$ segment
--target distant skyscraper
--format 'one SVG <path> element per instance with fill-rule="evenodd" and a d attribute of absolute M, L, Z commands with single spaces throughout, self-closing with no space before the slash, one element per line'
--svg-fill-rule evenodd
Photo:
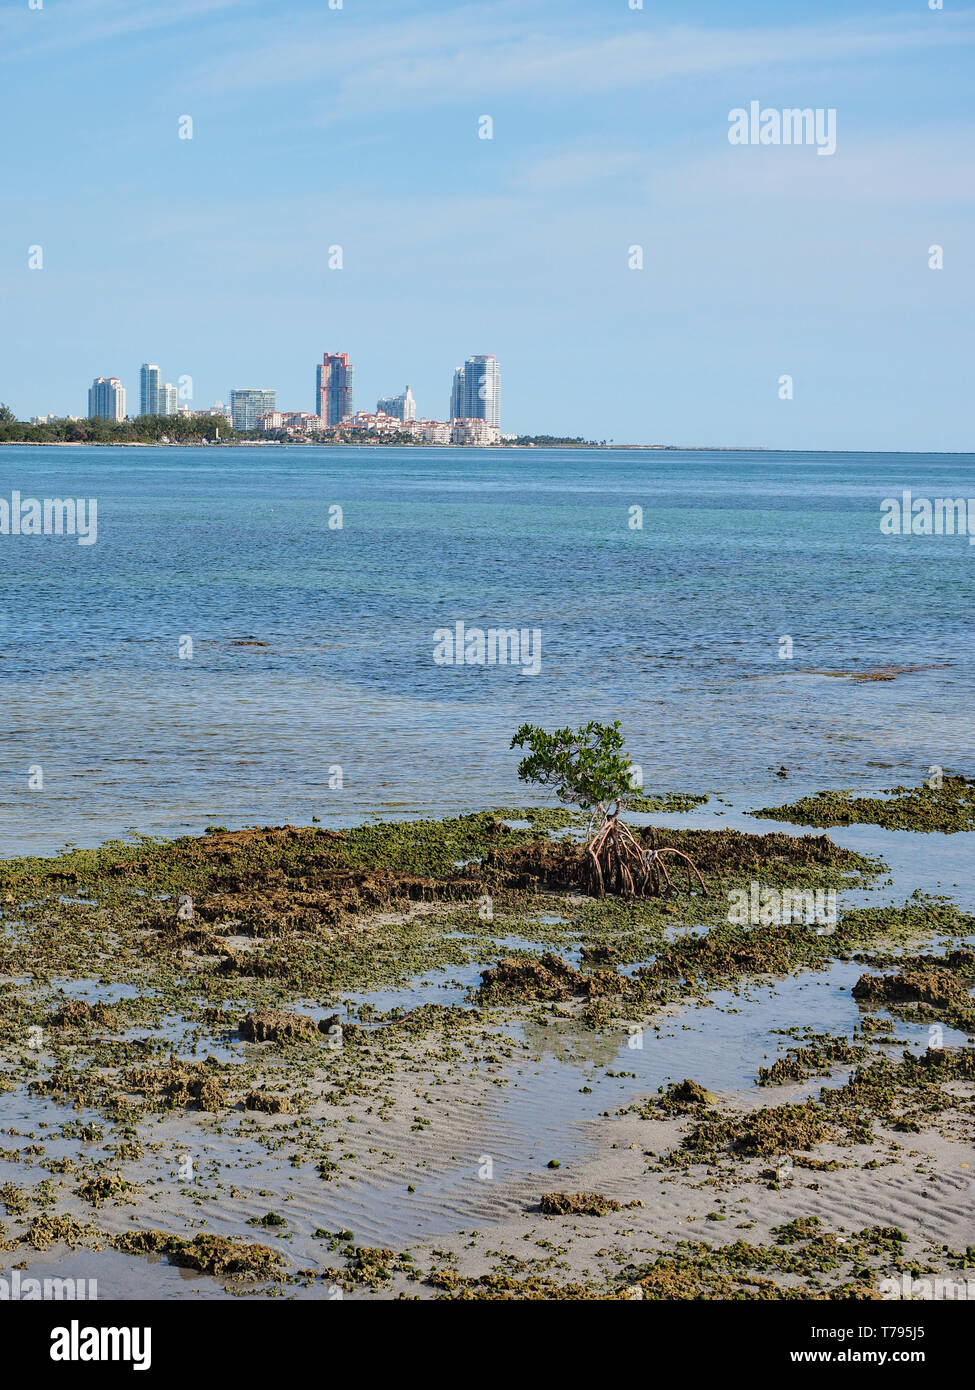
<path fill-rule="evenodd" d="M 454 374 L 451 395 L 449 419 L 463 418 L 464 410 L 464 394 L 465 370 L 463 366 L 456 369 Z"/>
<path fill-rule="evenodd" d="M 407 385 L 404 392 L 397 396 L 380 399 L 377 404 L 377 412 L 387 414 L 405 422 L 414 421 L 416 417 L 416 410 L 415 401 L 410 387 Z"/>
<path fill-rule="evenodd" d="M 158 408 L 156 412 L 160 415 L 171 416 L 177 414 L 179 405 L 177 388 L 170 383 L 166 383 L 159 387 Z"/>
<path fill-rule="evenodd" d="M 493 425 L 500 426 L 501 377 L 497 358 L 493 355 L 476 355 L 467 359 L 464 365 L 455 371 L 451 396 L 451 419 L 482 419 Z"/>
<path fill-rule="evenodd" d="M 320 416 L 325 426 L 335 425 L 352 415 L 354 370 L 347 353 L 332 354 L 324 353 L 322 362 L 316 367 L 316 400 L 314 413 Z"/>
<path fill-rule="evenodd" d="M 144 363 L 141 368 L 140 377 L 140 415 L 154 415 L 161 413 L 159 409 L 159 396 L 161 384 L 161 370 L 157 364 Z"/>
<path fill-rule="evenodd" d="M 258 420 L 261 415 L 276 411 L 276 391 L 271 389 L 233 389 L 230 394 L 231 417 L 234 430 L 253 430 L 258 428 Z"/>
<path fill-rule="evenodd" d="M 110 419 L 122 422 L 126 417 L 126 393 L 119 378 L 108 378 L 100 377 L 95 379 L 88 393 L 88 417 Z"/>

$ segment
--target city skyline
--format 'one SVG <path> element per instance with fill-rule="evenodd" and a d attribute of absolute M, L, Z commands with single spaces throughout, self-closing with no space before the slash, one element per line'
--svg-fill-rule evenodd
<path fill-rule="evenodd" d="M 377 0 L 333 10 L 313 0 L 285 0 L 271 9 L 232 0 L 63 4 L 36 11 L 19 4 L 0 13 L 8 130 L 32 112 L 24 137 L 8 142 L 0 297 L 5 321 L 18 324 L 17 348 L 0 355 L 0 395 L 20 415 L 83 410 L 78 383 L 110 370 L 134 386 L 142 358 L 116 358 L 116 343 L 150 343 L 170 382 L 190 373 L 198 403 L 226 397 L 229 382 L 274 381 L 281 400 L 310 409 L 307 369 L 325 337 L 361 364 L 356 393 L 371 406 L 408 372 L 419 407 L 441 413 L 445 378 L 475 343 L 492 347 L 506 368 L 505 426 L 627 441 L 826 448 L 963 449 L 972 445 L 970 325 L 975 299 L 971 68 L 975 7 L 957 0 L 934 12 L 925 4 L 827 0 L 816 8 L 766 0 L 680 6 L 673 0 L 594 6 L 581 0 L 490 0 L 482 6 Z M 752 105 L 836 110 L 836 151 L 729 143 L 729 113 Z M 587 390 L 567 390 L 560 348 L 567 340 L 585 346 Z M 268 176 L 241 178 L 240 151 Z M 943 268 L 929 268 L 931 246 L 943 247 Z M 779 397 L 781 376 L 793 378 L 792 398 Z"/>
<path fill-rule="evenodd" d="M 279 412 L 277 388 L 231 387 L 226 413 L 235 430 L 250 431 L 260 428 L 265 417 L 284 415 L 317 420 L 327 429 L 356 417 L 362 420 L 371 418 L 368 412 L 354 409 L 355 366 L 347 353 L 325 352 L 316 367 L 316 411 L 309 413 L 288 409 Z M 501 373 L 495 354 L 474 354 L 454 370 L 447 421 L 480 421 L 500 431 L 501 407 Z M 179 378 L 190 386 L 180 401 L 180 390 L 162 379 L 161 369 L 157 363 L 143 362 L 140 369 L 139 410 L 140 415 L 213 414 L 222 409 L 222 400 L 207 407 L 193 400 L 191 375 Z M 400 394 L 378 398 L 375 413 L 409 424 L 418 421 L 416 400 L 408 383 Z M 89 417 L 118 410 L 118 394 L 108 396 L 100 383 L 110 382 L 121 391 L 123 406 L 126 398 L 121 378 L 96 378 L 88 393 Z M 440 419 L 426 414 L 419 418 L 426 423 L 437 423 Z M 44 412 L 35 418 L 55 417 L 56 412 Z M 107 418 L 126 418 L 124 407 L 121 416 L 109 413 Z"/>

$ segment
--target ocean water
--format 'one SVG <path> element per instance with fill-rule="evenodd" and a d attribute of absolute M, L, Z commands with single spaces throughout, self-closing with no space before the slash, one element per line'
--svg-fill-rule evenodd
<path fill-rule="evenodd" d="M 974 550 L 963 537 L 884 537 L 879 528 L 881 499 L 909 487 L 916 497 L 975 496 L 975 455 L 340 448 L 45 448 L 0 446 L 0 497 L 97 497 L 98 543 L 82 547 L 71 537 L 0 536 L 0 672 L 4 710 L 0 775 L 0 853 L 52 852 L 65 843 L 95 844 L 112 835 L 198 833 L 208 824 L 352 823 L 374 815 L 433 815 L 540 799 L 518 783 L 510 737 L 524 719 L 552 725 L 619 718 L 648 789 L 711 791 L 747 808 L 826 787 L 880 788 L 921 779 L 932 765 L 975 774 Z M 434 631 L 457 624 L 540 630 L 542 669 L 434 663 Z M 859 683 L 827 673 L 897 668 L 894 680 Z M 643 529 L 630 526 L 631 507 L 643 507 Z M 328 526 L 333 506 L 342 507 L 342 529 Z M 781 658 L 781 637 L 792 638 L 792 658 Z M 39 766 L 44 786 L 28 785 Z"/>

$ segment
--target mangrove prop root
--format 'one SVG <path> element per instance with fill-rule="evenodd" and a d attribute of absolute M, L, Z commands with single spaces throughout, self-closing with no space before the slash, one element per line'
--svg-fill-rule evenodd
<path fill-rule="evenodd" d="M 608 893 L 629 897 L 661 896 L 666 892 L 675 892 L 675 885 L 668 868 L 666 856 L 672 856 L 671 867 L 683 867 L 689 888 L 693 887 L 695 879 L 706 897 L 707 890 L 702 876 L 692 858 L 683 851 L 670 847 L 658 847 L 654 842 L 649 849 L 640 844 L 626 825 L 621 822 L 618 815 L 609 813 L 587 843 L 584 864 L 585 887 L 592 897 L 603 897 Z"/>

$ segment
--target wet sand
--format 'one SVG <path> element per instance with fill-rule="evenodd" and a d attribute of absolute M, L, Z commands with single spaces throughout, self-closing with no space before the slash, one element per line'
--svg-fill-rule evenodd
<path fill-rule="evenodd" d="M 161 1026 L 127 1030 L 128 1041 L 162 1036 L 183 1064 L 211 1055 L 217 1064 L 259 1066 L 265 1090 L 298 1094 L 294 1113 L 266 1114 L 236 1106 L 133 1111 L 128 1123 L 96 1106 L 74 1107 L 16 1084 L 0 1096 L 0 1197 L 8 1194 L 0 1268 L 26 1264 L 31 1275 L 97 1279 L 100 1297 L 163 1298 L 283 1295 L 296 1298 L 688 1296 L 688 1288 L 646 1272 L 674 1256 L 692 1264 L 698 1280 L 729 1278 L 729 1263 L 715 1275 L 706 1253 L 748 1242 L 730 1286 L 713 1296 L 769 1297 L 764 1282 L 814 1298 L 851 1286 L 877 1298 L 883 1277 L 911 1262 L 961 1279 L 973 1227 L 971 1083 L 952 1080 L 946 1090 L 959 1101 L 908 1133 L 877 1123 L 870 1143 L 823 1143 L 771 1157 L 730 1155 L 670 1163 L 702 1114 L 653 1114 L 659 1090 L 690 1076 L 715 1095 L 706 1113 L 711 1120 L 800 1103 L 850 1079 L 851 1066 L 791 1084 L 759 1088 L 756 1074 L 807 1033 L 853 1038 L 865 1012 L 850 992 L 866 966 L 847 958 L 775 978 L 758 975 L 650 1010 L 639 1035 L 619 1020 L 594 1029 L 571 1000 L 475 1011 L 471 997 L 488 963 L 532 942 L 531 922 L 520 916 L 516 933 L 499 920 L 478 959 L 424 970 L 377 988 L 332 990 L 327 999 L 294 997 L 290 1007 L 318 1022 L 334 1009 L 381 1040 L 352 1082 L 326 1050 L 313 1067 L 277 1047 L 163 1012 Z M 892 869 L 873 888 L 840 892 L 841 905 L 902 903 L 918 886 L 971 908 L 974 888 L 964 881 L 965 836 L 920 836 L 861 826 L 830 832 L 835 843 L 883 857 Z M 229 1279 L 178 1267 L 168 1256 L 123 1253 L 111 1243 L 141 1229 L 193 1240 L 201 1231 L 271 1248 L 281 1259 L 275 1280 Z M 871 1010 L 885 1030 L 870 1056 L 920 1056 L 930 1044 L 930 1020 Z M 43 983 L 69 999 L 116 1005 L 141 993 L 136 985 L 78 978 Z M 729 826 L 760 834 L 775 827 L 715 806 L 685 816 L 653 818 L 658 826 Z M 551 1193 L 594 1194 L 620 1206 L 601 1215 L 544 1215 L 538 1204 Z M 453 909 L 421 903 L 398 913 L 372 914 L 373 923 L 417 922 L 454 932 Z M 46 1213 L 80 1222 L 79 1248 L 30 1240 L 38 1217 Z M 124 1185 L 96 1204 L 78 1193 L 78 1176 L 118 1173 Z M 538 937 L 561 930 L 568 902 L 555 896 L 536 918 Z M 400 1017 L 433 1005 L 449 1011 L 451 1025 L 395 1026 Z M 878 1237 L 864 1256 L 857 1232 L 898 1230 L 897 1245 Z M 964 1050 L 966 1032 L 944 1027 L 939 1046 Z M 694 904 L 681 900 L 671 935 L 686 929 Z M 816 1217 L 795 1242 L 781 1228 Z M 41 1074 L 52 1062 L 41 1046 L 33 1058 Z M 560 958 L 578 962 L 578 950 L 563 940 Z M 38 1201 L 23 1193 L 46 1181 Z M 79 1165 L 59 1173 L 59 1159 Z"/>

